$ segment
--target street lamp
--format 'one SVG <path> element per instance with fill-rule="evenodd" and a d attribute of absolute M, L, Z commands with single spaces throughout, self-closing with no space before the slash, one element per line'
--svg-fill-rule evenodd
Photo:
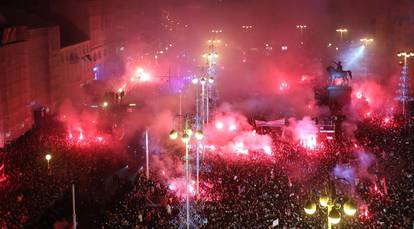
<path fill-rule="evenodd" d="M 363 39 L 359 39 L 361 40 L 359 41 L 363 43 L 363 47 L 367 47 L 370 44 L 374 42 L 374 39 L 372 38 L 361 38 Z M 365 75 L 367 78 L 368 74 L 368 57 L 365 57 L 364 59 Z"/>
<path fill-rule="evenodd" d="M 335 190 L 333 185 L 328 185 L 328 188 L 326 194 L 322 194 L 319 198 L 319 205 L 321 209 L 327 209 L 327 217 L 328 229 L 331 229 L 331 226 L 340 223 L 341 219 L 341 215 L 340 208 L 342 207 L 340 203 L 339 204 L 336 197 L 335 199 Z M 355 215 L 357 210 L 356 206 L 352 200 L 347 200 L 343 205 L 343 211 L 345 215 L 351 217 Z M 315 214 L 317 209 L 317 205 L 313 202 L 309 200 L 304 206 L 304 210 L 306 214 L 311 215 Z"/>
<path fill-rule="evenodd" d="M 189 203 L 189 188 L 190 184 L 189 175 L 189 162 L 190 158 L 189 153 L 189 144 L 193 135 L 193 131 L 188 126 L 187 119 L 185 128 L 182 133 L 181 139 L 182 141 L 185 145 L 185 166 L 186 188 L 186 221 L 187 229 L 191 228 L 190 227 L 190 222 Z M 197 130 L 194 135 L 197 141 L 201 141 L 202 140 L 204 136 L 202 131 L 201 130 Z M 175 130 L 171 130 L 169 134 L 170 139 L 174 140 L 178 138 L 178 132 Z M 199 169 L 197 165 L 197 189 L 198 191 L 199 179 Z"/>
<path fill-rule="evenodd" d="M 339 28 L 335 31 L 338 32 L 339 32 L 341 37 L 341 41 L 343 38 L 343 34 L 348 32 L 348 29 L 344 28 Z"/>
<path fill-rule="evenodd" d="M 296 28 L 300 30 L 301 34 L 303 33 L 303 30 L 307 28 L 307 25 L 296 25 Z"/>
<path fill-rule="evenodd" d="M 52 158 L 51 154 L 47 154 L 46 153 L 45 158 L 47 161 L 47 166 L 49 172 L 50 169 L 50 161 Z"/>
<path fill-rule="evenodd" d="M 373 38 L 363 38 L 359 40 L 366 46 L 375 41 L 374 40 Z"/>
<path fill-rule="evenodd" d="M 412 52 L 400 52 L 396 55 L 399 57 L 404 57 L 404 66 L 407 66 L 407 59 L 414 56 L 414 53 Z"/>
<path fill-rule="evenodd" d="M 404 117 L 406 117 L 406 105 L 408 94 L 408 84 L 407 86 L 408 76 L 407 77 L 408 72 L 407 59 L 413 57 L 414 55 L 414 53 L 405 51 L 406 52 L 400 52 L 396 55 L 399 57 L 403 57 L 404 59 L 404 63 L 402 72 L 402 76 L 400 78 L 400 83 L 401 87 L 400 94 L 401 92 L 400 98 L 401 96 L 400 101 L 402 100 L 402 112 Z"/>

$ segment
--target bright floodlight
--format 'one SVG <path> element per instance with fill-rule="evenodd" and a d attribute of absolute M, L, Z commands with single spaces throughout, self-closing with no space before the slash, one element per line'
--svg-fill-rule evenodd
<path fill-rule="evenodd" d="M 202 130 L 197 130 L 195 133 L 195 138 L 200 141 L 201 140 L 202 140 L 204 136 Z"/>
<path fill-rule="evenodd" d="M 140 81 L 145 82 L 150 81 L 151 77 L 148 73 L 144 72 L 145 73 L 142 73 L 140 77 Z"/>
<path fill-rule="evenodd" d="M 341 215 L 339 211 L 335 209 L 332 209 L 329 214 L 328 217 L 329 222 L 332 224 L 337 224 L 339 223 L 341 219 Z"/>
<path fill-rule="evenodd" d="M 350 216 L 354 216 L 357 210 L 355 205 L 352 201 L 348 201 L 344 204 L 343 208 L 346 215 Z"/>
<path fill-rule="evenodd" d="M 170 139 L 174 140 L 177 139 L 178 135 L 178 132 L 175 130 L 171 130 L 169 134 Z"/>
<path fill-rule="evenodd" d="M 316 206 L 317 208 L 316 204 L 310 201 L 308 201 L 305 205 L 304 209 L 305 213 L 309 215 L 313 215 L 316 211 Z"/>
<path fill-rule="evenodd" d="M 223 129 L 224 128 L 224 124 L 221 122 L 216 122 L 215 125 L 216 128 L 219 129 Z"/>
<path fill-rule="evenodd" d="M 327 207 L 329 202 L 329 196 L 325 195 L 323 195 L 319 198 L 319 202 L 322 207 Z"/>
<path fill-rule="evenodd" d="M 106 102 L 103 102 L 103 107 L 107 107 L 108 106 L 108 102 L 104 101 Z"/>
<path fill-rule="evenodd" d="M 46 154 L 45 159 L 48 161 L 50 161 L 52 157 L 51 154 Z"/>

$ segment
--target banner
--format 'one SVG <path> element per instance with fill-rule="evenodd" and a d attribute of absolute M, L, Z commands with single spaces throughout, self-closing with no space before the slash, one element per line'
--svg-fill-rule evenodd
<path fill-rule="evenodd" d="M 279 120 L 263 121 L 259 120 L 255 120 L 255 123 L 256 127 L 285 127 L 286 125 L 287 124 L 285 119 L 277 119 Z"/>

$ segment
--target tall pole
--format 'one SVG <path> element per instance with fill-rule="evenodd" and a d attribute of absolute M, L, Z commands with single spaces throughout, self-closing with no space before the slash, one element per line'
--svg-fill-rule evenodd
<path fill-rule="evenodd" d="M 185 149 L 186 151 L 185 156 L 186 166 L 185 164 L 186 184 L 186 221 L 187 229 L 189 229 L 190 223 L 189 205 L 189 149 L 188 142 L 186 142 L 185 145 Z"/>
<path fill-rule="evenodd" d="M 72 184 L 72 204 L 73 220 L 73 228 L 75 229 L 77 228 L 76 213 L 75 198 L 75 186 L 76 185 Z"/>
<path fill-rule="evenodd" d="M 199 192 L 199 176 L 200 170 L 199 172 L 200 168 L 199 157 L 200 144 L 201 143 L 197 142 L 196 147 L 196 194 L 198 198 Z"/>
<path fill-rule="evenodd" d="M 183 122 L 182 115 L 182 93 L 180 90 L 179 97 L 179 117 L 180 123 L 179 121 L 180 128 L 181 130 L 183 126 L 182 123 Z"/>
<path fill-rule="evenodd" d="M 146 176 L 148 180 L 149 178 L 149 146 L 148 135 L 148 131 L 146 128 L 145 137 L 146 153 Z"/>
<path fill-rule="evenodd" d="M 207 84 L 206 95 L 207 93 L 206 98 L 206 122 L 208 125 L 209 121 L 209 83 L 207 79 L 206 86 Z"/>
<path fill-rule="evenodd" d="M 202 83 L 202 105 L 201 103 L 202 110 L 201 112 L 202 120 L 203 125 L 205 122 L 205 83 Z"/>

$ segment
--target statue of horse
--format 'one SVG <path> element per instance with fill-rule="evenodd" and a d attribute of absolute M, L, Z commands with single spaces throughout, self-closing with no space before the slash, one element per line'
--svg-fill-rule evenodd
<path fill-rule="evenodd" d="M 342 78 L 343 82 L 343 84 L 347 85 L 349 82 L 348 75 L 351 80 L 352 80 L 352 72 L 350 71 L 337 71 L 336 67 L 330 66 L 326 69 L 330 77 L 330 85 L 333 85 L 333 83 L 336 79 L 341 78 Z"/>

